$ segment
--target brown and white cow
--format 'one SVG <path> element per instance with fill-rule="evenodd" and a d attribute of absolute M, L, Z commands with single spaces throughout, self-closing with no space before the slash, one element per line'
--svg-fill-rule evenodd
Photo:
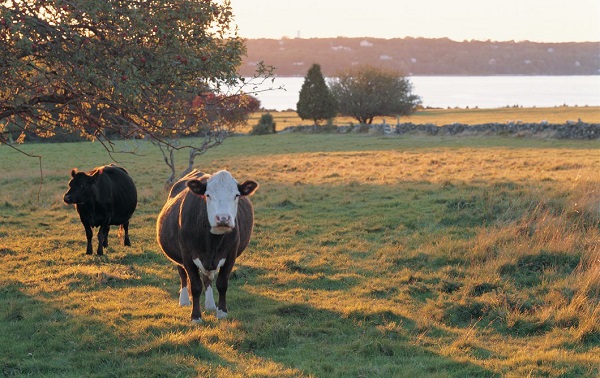
<path fill-rule="evenodd" d="M 202 322 L 199 301 L 203 285 L 205 289 L 205 308 L 216 312 L 219 319 L 227 317 L 226 293 L 228 286 L 228 280 L 236 259 L 248 245 L 253 227 L 253 207 L 249 198 L 258 188 L 258 184 L 251 180 L 239 184 L 228 171 L 220 171 L 212 175 L 207 175 L 195 170 L 179 180 L 172 188 L 167 201 L 157 219 L 157 241 L 167 257 L 177 264 L 180 277 L 181 287 L 179 301 L 180 305 L 190 305 L 187 283 L 189 279 L 192 298 L 192 309 L 191 318 L 193 322 Z M 215 278 L 219 295 L 218 306 L 215 305 L 212 287 Z"/>

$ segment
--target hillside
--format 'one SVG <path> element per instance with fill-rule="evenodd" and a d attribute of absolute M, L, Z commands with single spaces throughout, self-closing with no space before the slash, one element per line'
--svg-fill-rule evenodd
<path fill-rule="evenodd" d="M 282 76 L 304 76 L 311 64 L 317 63 L 321 65 L 324 75 L 330 76 L 339 70 L 358 64 L 369 64 L 399 70 L 407 74 L 420 75 L 600 75 L 600 42 L 570 43 L 554 43 L 475 41 L 467 41 L 459 42 L 446 39 L 405 38 L 401 39 L 340 38 L 299 39 L 247 39 L 247 55 L 241 68 L 241 74 L 247 76 L 252 75 L 258 62 L 263 61 L 265 64 L 275 66 L 277 75 Z"/>

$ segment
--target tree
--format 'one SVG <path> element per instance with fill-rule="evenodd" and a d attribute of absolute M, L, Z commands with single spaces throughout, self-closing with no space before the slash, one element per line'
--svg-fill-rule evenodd
<path fill-rule="evenodd" d="M 319 64 L 313 64 L 309 70 L 306 76 L 299 95 L 299 100 L 296 107 L 299 117 L 304 120 L 311 119 L 317 125 L 320 120 L 331 119 L 336 115 L 337 111 L 336 101 L 328 87 L 321 72 L 321 68 Z"/>
<path fill-rule="evenodd" d="M 103 143 L 109 152 L 115 149 L 111 141 L 114 136 L 125 138 L 146 138 L 168 149 L 190 147 L 195 156 L 222 142 L 237 124 L 222 116 L 224 104 L 214 101 L 211 106 L 190 106 L 195 97 L 204 93 L 220 93 L 224 87 L 233 88 L 242 84 L 236 71 L 246 50 L 244 42 L 231 27 L 232 13 L 229 2 L 206 0 L 103 1 L 91 0 L 8 0 L 0 4 L 0 131 L 6 128 L 18 128 L 23 136 L 28 133 L 49 138 L 58 132 L 76 133 Z M 189 146 L 173 142 L 173 138 L 197 132 L 199 124 L 210 126 L 199 146 Z M 0 144 L 10 142 L 5 134 L 0 132 Z"/>
<path fill-rule="evenodd" d="M 331 84 L 331 90 L 338 103 L 340 113 L 354 118 L 362 124 L 371 124 L 375 116 L 398 116 L 411 114 L 416 110 L 416 106 L 421 103 L 420 97 L 412 93 L 412 83 L 396 71 L 389 71 L 368 66 L 361 66 L 338 73 L 337 77 Z"/>

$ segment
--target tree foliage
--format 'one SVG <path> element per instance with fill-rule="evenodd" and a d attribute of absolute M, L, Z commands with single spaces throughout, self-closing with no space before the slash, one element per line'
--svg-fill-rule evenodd
<path fill-rule="evenodd" d="M 309 70 L 306 76 L 299 95 L 299 100 L 296 107 L 299 117 L 304 120 L 311 119 L 317 125 L 319 121 L 333 118 L 337 112 L 337 106 L 336 101 L 328 87 L 321 72 L 321 68 L 319 64 L 313 64 Z"/>
<path fill-rule="evenodd" d="M 101 1 L 93 0 L 9 0 L 0 4 L 0 130 L 9 127 L 47 137 L 60 133 L 77 133 L 87 138 L 103 141 L 110 150 L 110 137 L 116 134 L 125 138 L 148 138 L 160 144 L 182 149 L 171 142 L 173 137 L 190 134 L 198 130 L 198 124 L 209 128 L 203 149 L 220 143 L 237 124 L 238 117 L 222 117 L 234 102 L 213 101 L 209 106 L 192 105 L 192 101 L 206 93 L 221 93 L 222 89 L 239 87 L 242 83 L 236 71 L 246 50 L 244 42 L 231 27 L 232 13 L 229 2 L 206 0 Z M 0 133 L 0 143 L 7 142 L 6 134 Z"/>
<path fill-rule="evenodd" d="M 374 118 L 378 116 L 398 116 L 411 114 L 416 110 L 416 106 L 421 102 L 420 97 L 412 93 L 412 83 L 398 72 L 380 69 L 370 66 L 360 66 L 340 72 L 331 84 L 331 90 L 338 103 L 340 113 L 354 118 L 362 124 L 371 124 Z"/>

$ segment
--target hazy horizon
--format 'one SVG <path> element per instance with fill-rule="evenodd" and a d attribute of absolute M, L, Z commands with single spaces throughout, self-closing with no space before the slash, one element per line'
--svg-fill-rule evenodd
<path fill-rule="evenodd" d="M 456 0 L 450 3 L 431 0 L 410 3 L 381 0 L 360 1 L 356 0 L 299 1 L 281 0 L 231 0 L 235 23 L 241 37 L 252 39 L 311 38 L 334 38 L 338 37 L 359 38 L 448 38 L 455 41 L 472 40 L 547 42 L 551 43 L 574 42 L 600 42 L 600 0 L 576 0 L 567 5 L 563 0 L 507 0 L 491 3 L 478 0 Z"/>
<path fill-rule="evenodd" d="M 600 40 L 590 41 L 543 41 L 521 40 L 505 40 L 483 39 L 456 39 L 442 36 L 438 37 L 407 36 L 395 37 L 378 37 L 363 35 L 365 36 L 324 36 L 316 37 L 294 36 L 289 36 L 285 35 L 280 37 L 242 37 L 249 40 L 258 40 L 262 39 L 269 40 L 302 39 L 306 40 L 315 39 L 374 39 L 384 40 L 405 39 L 409 38 L 416 39 L 429 39 L 433 40 L 438 39 L 447 39 L 454 42 L 462 42 L 466 41 L 469 42 L 473 41 L 482 42 L 496 42 L 500 43 L 509 42 L 522 43 L 520 42 L 543 43 L 543 44 L 550 43 L 550 44 L 557 43 L 598 43 Z"/>

